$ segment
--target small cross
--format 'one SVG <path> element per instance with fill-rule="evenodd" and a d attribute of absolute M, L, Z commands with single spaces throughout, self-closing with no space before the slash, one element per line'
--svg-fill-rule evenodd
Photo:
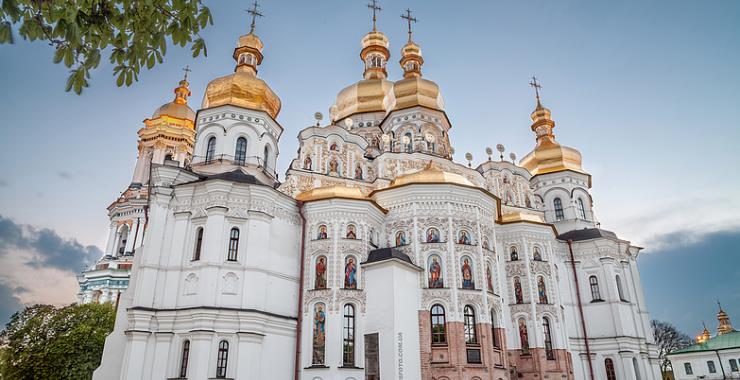
<path fill-rule="evenodd" d="M 257 16 L 258 17 L 264 17 L 264 15 L 258 11 L 259 5 L 256 1 L 253 4 L 253 8 L 246 11 L 252 16 L 252 18 L 250 30 L 250 34 L 254 33 L 256 21 Z"/>
<path fill-rule="evenodd" d="M 408 24 L 408 28 L 409 42 L 413 41 L 412 40 L 412 22 L 417 22 L 417 19 L 411 16 L 412 12 L 411 10 L 407 8 L 405 12 L 406 12 L 406 14 L 402 14 L 400 18 L 407 20 Z"/>
<path fill-rule="evenodd" d="M 532 77 L 532 82 L 531 82 L 528 84 L 534 88 L 536 93 L 536 98 L 539 105 L 540 102 L 539 89 L 543 88 L 542 87 L 541 85 L 537 83 L 537 80 L 535 76 Z"/>
<path fill-rule="evenodd" d="M 186 82 L 188 77 L 189 72 L 193 71 L 189 68 L 189 65 L 182 69 L 185 72 L 184 79 Z"/>
<path fill-rule="evenodd" d="M 373 13 L 373 31 L 377 30 L 376 29 L 377 12 L 381 11 L 383 9 L 378 5 L 377 0 L 369 0 L 372 2 L 369 4 L 367 4 L 367 7 L 371 9 Z"/>

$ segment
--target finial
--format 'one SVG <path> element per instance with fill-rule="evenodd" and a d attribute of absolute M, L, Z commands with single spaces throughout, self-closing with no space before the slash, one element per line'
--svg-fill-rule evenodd
<path fill-rule="evenodd" d="M 400 17 L 403 19 L 407 20 L 408 26 L 408 43 L 412 42 L 412 22 L 417 22 L 417 19 L 411 16 L 412 12 L 408 7 L 405 11 L 406 14 L 402 14 Z"/>
<path fill-rule="evenodd" d="M 372 17 L 373 24 L 373 28 L 371 30 L 376 31 L 377 12 L 382 10 L 382 8 L 377 4 L 377 0 L 369 0 L 372 2 L 369 4 L 367 4 L 367 7 L 371 9 L 373 13 L 373 19 Z"/>
<path fill-rule="evenodd" d="M 514 163 L 515 165 L 516 155 L 514 152 L 511 152 L 509 156 L 512 161 L 512 163 Z"/>
<path fill-rule="evenodd" d="M 531 86 L 535 89 L 537 103 L 539 107 L 540 105 L 540 100 L 539 91 L 542 87 L 541 85 L 537 83 L 537 80 L 535 76 L 534 77 L 533 75 L 532 80 L 529 84 Z"/>
<path fill-rule="evenodd" d="M 471 167 L 472 167 L 472 163 L 471 162 L 473 158 L 473 157 L 472 153 L 467 152 L 466 154 L 465 152 L 465 157 L 468 162 L 468 166 Z"/>
<path fill-rule="evenodd" d="M 488 161 L 491 161 L 491 157 L 493 153 L 493 151 L 491 147 L 487 147 L 486 146 L 485 151 L 488 156 Z"/>
<path fill-rule="evenodd" d="M 718 307 L 720 312 L 724 311 L 722 309 L 722 308 L 721 304 L 719 300 L 717 300 Z"/>
<path fill-rule="evenodd" d="M 505 152 L 505 148 L 503 144 L 497 144 L 496 148 L 500 154 L 500 158 L 502 162 L 504 160 L 503 153 Z"/>
<path fill-rule="evenodd" d="M 320 122 L 323 118 L 323 114 L 320 112 L 315 112 L 314 117 L 316 121 L 316 125 L 317 127 L 320 126 Z"/>
<path fill-rule="evenodd" d="M 255 29 L 256 23 L 256 18 L 259 17 L 264 17 L 264 15 L 258 11 L 259 5 L 257 1 L 256 0 L 253 4 L 253 8 L 246 11 L 252 16 L 252 18 L 250 28 L 250 34 L 253 34 Z"/>
<path fill-rule="evenodd" d="M 181 70 L 183 70 L 185 74 L 184 75 L 184 81 L 187 81 L 188 79 L 189 72 L 193 71 L 189 68 L 189 65 L 186 66 L 186 67 Z"/>

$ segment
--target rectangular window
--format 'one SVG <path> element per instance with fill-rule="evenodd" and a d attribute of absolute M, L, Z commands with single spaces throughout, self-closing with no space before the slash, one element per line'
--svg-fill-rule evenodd
<path fill-rule="evenodd" d="M 738 365 L 736 359 L 730 359 L 729 361 L 730 367 L 732 372 L 737 372 L 738 370 Z"/>
<path fill-rule="evenodd" d="M 365 380 L 380 380 L 379 363 L 379 333 L 374 333 L 372 334 L 365 334 Z"/>
<path fill-rule="evenodd" d="M 708 371 L 713 374 L 717 372 L 716 371 L 715 365 L 713 361 L 707 361 Z"/>
<path fill-rule="evenodd" d="M 470 348 L 466 350 L 467 362 L 473 364 L 480 364 L 482 363 L 481 356 L 481 350 L 479 349 L 470 349 Z"/>
<path fill-rule="evenodd" d="M 693 375 L 693 371 L 690 363 L 684 363 L 684 368 L 687 375 Z"/>

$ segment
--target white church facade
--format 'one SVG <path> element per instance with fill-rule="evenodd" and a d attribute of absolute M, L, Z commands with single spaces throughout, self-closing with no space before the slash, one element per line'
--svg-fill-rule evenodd
<path fill-rule="evenodd" d="M 388 80 L 389 39 L 374 26 L 362 39 L 363 78 L 339 92 L 328 124 L 307 127 L 298 133 L 299 149 L 281 182 L 275 171 L 283 128 L 276 120 L 281 108 L 280 99 L 256 73 L 263 59 L 263 43 L 253 32 L 240 37 L 234 53 L 235 72 L 209 82 L 197 114 L 186 104 L 190 92 L 186 79 L 177 87 L 175 101 L 161 106 L 140 132 L 139 156 L 129 195 L 111 206 L 110 262 L 130 258 L 133 265 L 127 290 L 117 297 L 118 309 L 114 332 L 107 338 L 101 365 L 95 372 L 94 379 L 295 379 L 318 380 L 439 379 L 602 379 L 659 380 L 658 362 L 636 260 L 641 249 L 599 226 L 592 206 L 591 177 L 583 168 L 580 152 L 556 142 L 551 112 L 537 100 L 530 127 L 537 144 L 518 164 L 491 158 L 477 166 L 454 163 L 449 135 L 452 125 L 438 85 L 422 76 L 423 59 L 420 47 L 410 37 L 401 50 L 402 79 Z M 140 235 L 127 234 L 124 246 L 136 247 L 134 255 L 117 254 L 122 234 L 138 226 Z M 81 300 L 94 298 L 93 291 L 81 291 Z"/>

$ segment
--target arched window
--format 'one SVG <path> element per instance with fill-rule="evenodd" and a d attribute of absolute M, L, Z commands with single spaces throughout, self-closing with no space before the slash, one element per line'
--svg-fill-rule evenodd
<path fill-rule="evenodd" d="M 355 332 L 355 317 L 354 306 L 350 304 L 344 305 L 343 345 L 343 365 L 349 367 L 354 366 L 355 360 L 354 350 L 355 342 L 354 338 Z"/>
<path fill-rule="evenodd" d="M 164 161 L 166 162 L 168 161 L 172 161 L 173 159 L 173 155 L 170 153 L 169 153 L 165 155 Z"/>
<path fill-rule="evenodd" d="M 181 364 L 179 376 L 181 378 L 187 378 L 187 371 L 189 358 L 190 342 L 189 340 L 185 340 L 182 345 Z"/>
<path fill-rule="evenodd" d="M 235 155 L 235 162 L 239 165 L 244 165 L 246 160 L 247 146 L 247 140 L 243 137 L 239 137 L 236 142 Z"/>
<path fill-rule="evenodd" d="M 219 341 L 217 360 L 216 374 L 216 378 L 226 378 L 226 373 L 228 361 L 228 357 L 229 343 L 225 340 Z"/>
<path fill-rule="evenodd" d="M 207 141 L 206 154 L 205 159 L 205 163 L 210 163 L 215 157 L 216 142 L 216 138 L 212 136 Z"/>
<path fill-rule="evenodd" d="M 516 247 L 511 247 L 510 256 L 511 261 L 518 261 L 518 253 Z"/>
<path fill-rule="evenodd" d="M 523 302 L 523 295 L 521 283 L 519 277 L 514 277 L 514 284 L 515 300 L 517 304 L 522 304 Z"/>
<path fill-rule="evenodd" d="M 538 247 L 535 247 L 534 250 L 533 256 L 533 260 L 538 261 L 542 261 L 542 257 L 540 251 Z"/>
<path fill-rule="evenodd" d="M 559 221 L 564 219 L 564 213 L 561 199 L 559 198 L 555 198 L 553 202 L 554 206 L 555 214 L 555 219 Z"/>
<path fill-rule="evenodd" d="M 581 218 L 581 219 L 586 220 L 586 213 L 584 203 L 582 199 L 583 198 L 578 198 L 577 201 L 577 205 L 579 214 Z"/>
<path fill-rule="evenodd" d="M 552 344 L 552 338 L 550 322 L 549 318 L 543 316 L 543 330 L 546 358 L 549 360 L 554 360 L 555 358 L 553 349 Z"/>
<path fill-rule="evenodd" d="M 464 336 L 466 344 L 477 344 L 476 323 L 476 319 L 474 310 L 471 305 L 466 305 L 464 309 Z"/>
<path fill-rule="evenodd" d="M 446 344 L 446 320 L 444 307 L 438 304 L 434 304 L 431 309 L 431 332 L 432 344 Z"/>
<path fill-rule="evenodd" d="M 590 288 L 592 296 L 592 301 L 601 301 L 600 288 L 599 290 L 598 280 L 596 276 L 590 276 L 589 279 Z"/>
<path fill-rule="evenodd" d="M 620 301 L 624 301 L 626 302 L 628 301 L 624 290 L 623 287 L 621 279 L 619 275 L 616 275 L 615 279 L 617 288 L 618 294 Z"/>
<path fill-rule="evenodd" d="M 537 280 L 538 296 L 540 305 L 541 304 L 548 304 L 548 299 L 545 281 L 543 276 L 539 276 Z"/>
<path fill-rule="evenodd" d="M 193 260 L 194 261 L 200 260 L 202 246 L 203 238 L 203 229 L 204 228 L 200 227 L 196 230 L 196 239 L 195 248 L 192 261 Z"/>
<path fill-rule="evenodd" d="M 229 242 L 228 255 L 228 261 L 237 261 L 238 250 L 239 238 L 240 232 L 238 228 L 235 227 L 231 229 Z"/>
<path fill-rule="evenodd" d="M 124 254 L 129 232 L 129 226 L 124 224 L 121 228 L 119 234 L 118 242 L 117 255 L 122 255 Z"/>
<path fill-rule="evenodd" d="M 491 309 L 491 333 L 493 345 L 494 348 L 500 348 L 500 344 L 499 339 L 495 331 L 497 322 L 496 314 L 494 309 Z"/>
<path fill-rule="evenodd" d="M 270 149 L 269 145 L 266 145 L 263 152 L 263 165 L 265 169 L 269 168 L 270 162 Z"/>
<path fill-rule="evenodd" d="M 616 374 L 614 365 L 612 359 L 606 357 L 605 362 L 606 380 L 616 380 Z"/>

